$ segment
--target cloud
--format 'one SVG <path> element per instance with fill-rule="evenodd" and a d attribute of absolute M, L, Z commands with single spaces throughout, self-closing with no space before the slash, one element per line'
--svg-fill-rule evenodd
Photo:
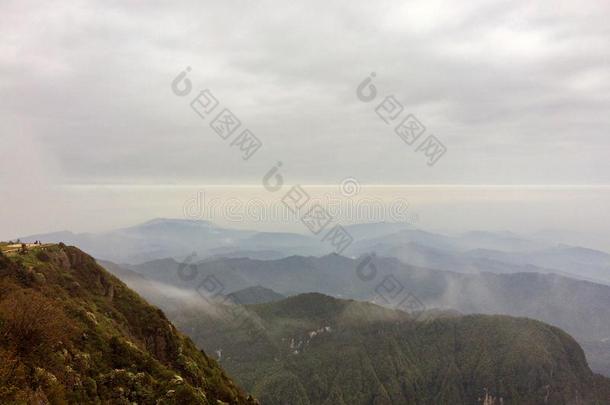
<path fill-rule="evenodd" d="M 610 5 L 605 1 L 454 1 L 444 0 L 393 1 L 285 2 L 234 0 L 220 2 L 200 1 L 170 2 L 68 1 L 57 4 L 12 0 L 0 4 L 0 145 L 32 145 L 43 163 L 30 165 L 29 175 L 51 184 L 259 184 L 263 174 L 280 159 L 289 183 L 336 184 L 348 176 L 368 184 L 609 184 L 610 118 L 610 26 L 606 23 Z M 193 67 L 190 76 L 196 90 L 207 88 L 265 143 L 260 152 L 247 163 L 188 108 L 189 98 L 177 98 L 170 90 L 170 81 L 187 66 Z M 449 148 L 437 166 L 429 169 L 424 158 L 402 142 L 375 114 L 374 107 L 386 94 L 394 96 Z M 365 105 L 355 97 L 356 85 L 374 71 L 379 100 Z M 25 150 L 4 154 L 2 168 L 19 166 Z M 13 187 L 6 170 L 0 177 L 1 189 Z"/>
<path fill-rule="evenodd" d="M 60 6 L 7 2 L 2 6 L 0 68 L 3 73 L 0 117 L 30 121 L 37 138 L 61 165 L 64 182 L 188 182 L 193 180 L 253 183 L 278 158 L 288 162 L 296 179 L 320 183 L 338 182 L 328 173 L 357 174 L 363 181 L 389 183 L 437 182 L 444 183 L 541 183 L 608 182 L 608 89 L 609 30 L 603 16 L 610 10 L 606 2 L 590 2 L 585 6 L 568 2 L 454 2 L 436 0 L 407 2 L 292 2 L 284 4 L 245 1 L 168 3 L 68 2 Z M 239 163 L 239 157 L 190 111 L 187 103 L 169 93 L 169 81 L 187 65 L 192 66 L 195 86 L 208 87 L 265 141 L 265 154 L 248 166 Z M 362 105 L 354 96 L 355 86 L 372 70 L 379 74 L 378 88 L 385 94 L 393 94 L 451 149 L 441 165 L 432 171 L 376 117 L 370 105 Z M 460 164 L 469 160 L 478 160 L 477 170 Z M 385 165 L 373 163 L 383 158 Z"/>

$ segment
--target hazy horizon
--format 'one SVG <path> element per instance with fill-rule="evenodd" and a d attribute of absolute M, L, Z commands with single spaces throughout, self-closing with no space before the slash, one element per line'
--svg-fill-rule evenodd
<path fill-rule="evenodd" d="M 360 185 L 357 195 L 349 196 L 342 194 L 341 186 L 303 186 L 311 195 L 330 210 L 344 224 L 379 222 L 404 222 L 424 230 L 454 234 L 474 230 L 509 231 L 527 237 L 542 237 L 541 232 L 558 242 L 609 251 L 610 235 L 605 225 L 610 219 L 606 208 L 610 202 L 610 189 L 604 187 L 480 186 L 380 186 Z M 273 195 L 260 186 L 193 186 L 116 185 L 112 186 L 66 186 L 56 195 L 52 210 L 42 206 L 26 219 L 5 217 L 0 238 L 5 240 L 30 235 L 66 230 L 76 232 L 101 232 L 135 225 L 156 218 L 180 218 L 209 220 L 222 227 L 266 231 L 308 232 L 295 215 L 288 214 L 281 201 L 282 195 Z M 202 197 L 197 210 L 189 214 L 185 212 L 185 205 L 192 203 L 198 194 Z"/>

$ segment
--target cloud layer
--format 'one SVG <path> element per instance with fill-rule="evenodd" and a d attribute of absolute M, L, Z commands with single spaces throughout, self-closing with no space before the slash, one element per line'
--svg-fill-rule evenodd
<path fill-rule="evenodd" d="M 262 174 L 277 160 L 283 160 L 294 182 L 335 183 L 349 175 L 371 184 L 449 183 L 502 184 L 575 184 L 610 183 L 608 130 L 610 126 L 610 27 L 607 23 L 610 7 L 606 1 L 575 2 L 433 1 L 399 2 L 278 2 L 262 1 L 190 2 L 64 2 L 60 5 L 22 1 L 2 2 L 0 17 L 0 118 L 2 138 L 27 139 L 52 170 L 39 169 L 58 183 L 258 183 Z M 245 164 L 188 106 L 188 100 L 177 98 L 170 92 L 170 81 L 188 65 L 195 88 L 208 88 L 265 142 L 260 154 Z M 381 96 L 392 94 L 449 148 L 447 155 L 432 169 L 373 113 L 374 104 L 364 104 L 355 97 L 355 87 L 372 71 L 377 73 L 376 85 Z M 28 151 L 18 151 L 2 164 L 9 168 Z"/>
<path fill-rule="evenodd" d="M 7 210 L 0 222 L 10 235 L 65 227 L 66 209 L 74 213 L 73 219 L 87 229 L 93 218 L 126 218 L 128 212 L 117 212 L 118 198 L 93 202 L 86 213 L 80 201 L 95 200 L 100 193 L 73 198 L 57 186 L 71 185 L 259 184 L 264 173 L 280 160 L 288 183 L 335 184 L 350 176 L 365 184 L 610 184 L 610 24 L 610 4 L 606 1 L 391 1 L 194 1 L 176 2 L 66 1 L 60 3 L 19 0 L 0 3 L 0 147 L 0 205 L 30 210 L 31 218 L 16 218 Z M 193 68 L 189 76 L 196 90 L 207 88 L 264 142 L 262 150 L 245 163 L 236 151 L 218 137 L 189 107 L 190 97 L 174 96 L 169 83 L 187 66 Z M 375 105 L 386 95 L 393 95 L 448 147 L 447 154 L 433 167 L 428 167 L 422 154 L 407 146 L 374 112 Z M 373 71 L 379 97 L 367 105 L 356 98 L 356 86 Z M 158 213 L 158 201 L 147 205 L 141 195 L 142 213 Z"/>

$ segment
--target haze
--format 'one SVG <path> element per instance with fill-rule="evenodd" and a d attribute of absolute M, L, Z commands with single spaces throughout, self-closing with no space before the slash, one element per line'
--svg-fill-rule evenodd
<path fill-rule="evenodd" d="M 610 27 L 607 22 L 610 5 L 607 1 L 567 2 L 486 1 L 342 2 L 194 1 L 177 4 L 161 2 L 60 2 L 3 1 L 0 7 L 0 208 L 0 239 L 56 230 L 96 231 L 129 225 L 156 217 L 182 217 L 184 203 L 199 191 L 244 200 L 258 198 L 271 205 L 281 198 L 262 189 L 261 177 L 280 160 L 288 184 L 311 185 L 312 193 L 335 192 L 344 178 L 356 178 L 363 188 L 356 198 L 406 199 L 411 213 L 420 215 L 417 226 L 441 230 L 504 229 L 526 234 L 549 229 L 570 233 L 580 244 L 607 250 L 610 236 L 603 226 L 609 223 L 610 145 Z M 194 90 L 209 88 L 264 144 L 258 153 L 246 162 L 188 107 L 192 97 L 180 98 L 171 93 L 171 81 L 189 65 Z M 432 167 L 375 114 L 374 108 L 385 95 L 393 95 L 447 147 L 447 153 Z M 362 103 L 356 96 L 356 87 L 373 71 L 380 96 L 373 104 Z M 245 221 L 231 226 L 302 231 L 296 223 Z"/>

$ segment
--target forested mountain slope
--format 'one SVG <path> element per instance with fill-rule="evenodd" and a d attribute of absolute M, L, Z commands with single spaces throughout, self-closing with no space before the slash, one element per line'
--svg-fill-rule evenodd
<path fill-rule="evenodd" d="M 117 279 L 102 268 L 89 256 L 76 248 L 59 245 L 31 246 L 8 253 L 0 253 L 0 403 L 73 404 L 103 403 L 114 404 L 255 404 L 227 376 L 215 361 L 196 348 L 192 341 L 177 331 L 160 310 L 151 306 Z"/>
<path fill-rule="evenodd" d="M 176 324 L 208 351 L 215 351 L 222 365 L 265 404 L 326 404 L 330 405 L 409 404 L 472 404 L 479 403 L 496 404 L 607 404 L 610 397 L 610 380 L 592 373 L 578 344 L 562 330 L 531 319 L 483 315 L 458 316 L 438 313 L 433 318 L 423 314 L 417 321 L 405 313 L 384 308 L 368 303 L 337 299 L 311 292 L 276 302 L 247 306 L 247 316 L 229 307 L 204 312 L 197 311 L 175 314 Z"/>

